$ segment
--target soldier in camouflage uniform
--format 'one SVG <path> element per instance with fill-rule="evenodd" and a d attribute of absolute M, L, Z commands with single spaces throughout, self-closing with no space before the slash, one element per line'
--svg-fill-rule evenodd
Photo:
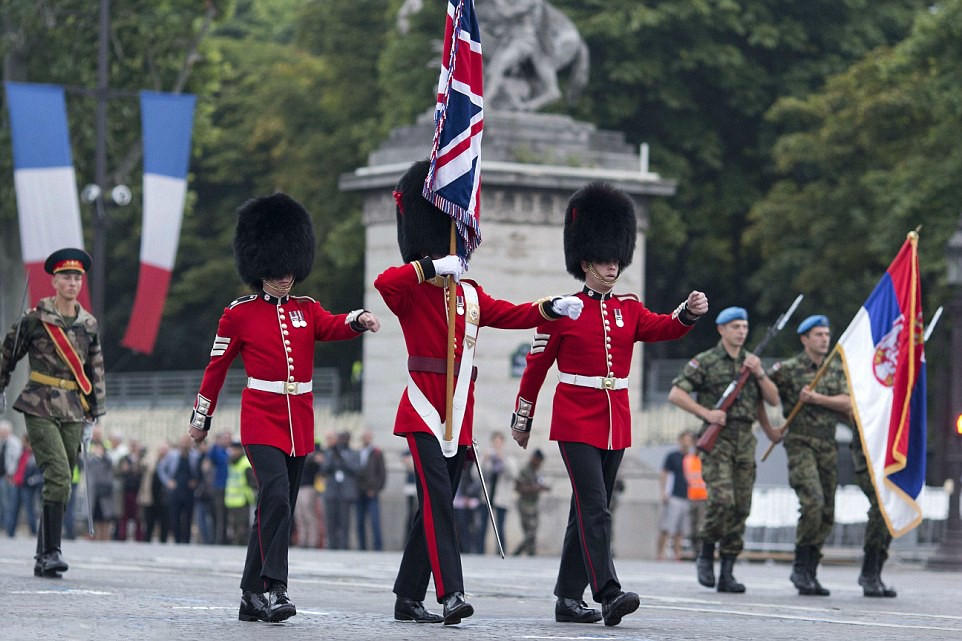
<path fill-rule="evenodd" d="M 41 299 L 36 308 L 28 311 L 9 332 L 3 343 L 0 365 L 0 392 L 8 386 L 11 373 L 20 359 L 28 355 L 30 370 L 29 381 L 12 407 L 23 414 L 38 466 L 43 470 L 43 509 L 34 572 L 36 576 L 58 577 L 69 568 L 61 554 L 61 540 L 64 509 L 70 495 L 72 471 L 80 448 L 85 418 L 92 421 L 105 413 L 104 367 L 97 320 L 76 301 L 83 284 L 83 275 L 90 267 L 91 259 L 83 250 L 68 248 L 52 253 L 45 262 L 45 270 L 51 274 L 55 296 Z"/>
<path fill-rule="evenodd" d="M 542 481 L 539 471 L 544 459 L 544 455 L 540 449 L 536 449 L 532 454 L 528 464 L 523 467 L 515 482 L 515 488 L 518 494 L 518 500 L 517 505 L 524 537 L 523 541 L 518 545 L 514 552 L 515 557 L 522 554 L 534 555 L 536 551 L 536 535 L 539 518 L 539 504 L 541 493 L 550 488 Z"/>
<path fill-rule="evenodd" d="M 775 364 L 769 373 L 778 389 L 785 418 L 789 416 L 798 402 L 803 403 L 784 439 L 788 461 L 789 481 L 800 502 L 800 513 L 796 530 L 795 558 L 790 579 L 801 595 L 827 596 L 831 593 L 817 581 L 817 568 L 822 555 L 820 550 L 833 529 L 837 468 L 836 424 L 845 419 L 852 408 L 844 373 L 839 360 L 831 360 L 814 389 L 809 387 L 828 354 L 831 336 L 828 318 L 822 315 L 813 315 L 802 321 L 796 329 L 804 350 L 792 358 Z"/>
<path fill-rule="evenodd" d="M 888 557 L 888 551 L 892 536 L 882 516 L 874 486 L 872 482 L 859 435 L 856 433 L 851 446 L 856 482 L 870 502 L 863 546 L 864 554 L 862 569 L 858 581 L 863 588 L 863 595 L 867 597 L 896 597 L 897 593 L 894 589 L 884 584 L 881 579 L 881 570 Z"/>
<path fill-rule="evenodd" d="M 715 321 L 721 338 L 717 346 L 694 357 L 674 380 L 668 400 L 704 421 L 703 430 L 712 423 L 725 425 L 711 453 L 702 452 L 702 473 L 709 494 L 705 522 L 698 536 L 702 543 L 697 558 L 698 582 L 708 588 L 716 585 L 713 563 L 716 540 L 719 544 L 720 570 L 717 586 L 719 592 L 743 593 L 746 587 L 734 579 L 732 572 L 735 560 L 744 548 L 745 524 L 751 509 L 752 489 L 755 478 L 755 458 L 756 440 L 751 428 L 757 417 L 764 414 L 763 400 L 774 407 L 778 402 L 777 389 L 766 373 L 759 358 L 743 349 L 748 333 L 748 316 L 745 308 L 729 307 L 719 313 Z M 713 408 L 731 382 L 738 377 L 743 366 L 753 373 L 727 412 Z M 776 441 L 780 437 L 763 421 L 762 426 L 769 438 Z M 691 395 L 698 394 L 697 402 Z"/>

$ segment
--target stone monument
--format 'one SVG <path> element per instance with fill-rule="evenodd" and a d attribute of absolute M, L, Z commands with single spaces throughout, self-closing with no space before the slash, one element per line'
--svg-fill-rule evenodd
<path fill-rule="evenodd" d="M 482 148 L 481 245 L 474 253 L 465 277 L 477 279 L 490 295 L 517 303 L 581 290 L 582 284 L 566 273 L 562 240 L 564 210 L 571 194 L 590 181 L 608 181 L 631 195 L 637 207 L 639 236 L 633 263 L 616 286 L 622 292 L 644 293 L 644 241 L 651 198 L 673 196 L 676 183 L 647 171 L 645 154 L 638 154 L 621 133 L 598 130 L 594 125 L 563 115 L 534 113 L 531 106 L 558 99 L 557 80 L 544 75 L 550 67 L 552 75 L 565 65 L 530 43 L 506 54 L 489 47 L 483 35 L 488 31 L 506 34 L 507 22 L 520 22 L 516 11 L 529 11 L 536 24 L 570 25 L 575 37 L 563 29 L 565 42 L 583 42 L 566 17 L 542 0 L 480 0 L 477 5 L 479 19 L 485 19 L 482 38 L 486 70 L 485 126 Z M 364 340 L 362 408 L 366 425 L 386 435 L 393 426 L 397 403 L 407 381 L 405 349 L 399 324 L 371 284 L 386 267 L 400 263 L 392 188 L 411 162 L 429 157 L 434 128 L 433 109 L 409 126 L 397 128 L 369 157 L 367 165 L 341 177 L 340 189 L 362 193 L 366 245 L 364 306 L 378 315 L 383 325 L 380 334 Z M 481 328 L 475 360 L 478 370 L 474 428 L 480 447 L 486 446 L 491 431 L 508 432 L 515 396 L 533 331 L 513 331 Z M 557 453 L 547 444 L 555 376 L 549 372 L 541 397 L 530 446 Z M 638 408 L 641 398 L 641 350 L 639 345 L 632 369 L 632 403 Z M 573 81 L 587 78 L 587 48 L 576 47 L 572 63 L 586 66 Z M 560 538 L 544 536 L 543 548 L 560 547 Z M 489 103 L 486 92 L 494 84 L 500 98 Z M 514 7 L 499 16 L 490 14 L 499 6 Z M 419 0 L 405 3 L 409 12 Z M 492 71 L 502 74 L 499 78 L 488 78 Z M 521 449 L 512 452 L 521 460 Z"/>

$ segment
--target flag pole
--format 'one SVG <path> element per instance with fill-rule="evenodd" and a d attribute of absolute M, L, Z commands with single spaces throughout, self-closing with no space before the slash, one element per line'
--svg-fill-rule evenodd
<path fill-rule="evenodd" d="M 457 286 L 453 277 L 447 275 L 448 311 L 448 330 L 446 376 L 446 407 L 444 440 L 450 442 L 453 438 L 453 404 L 454 382 L 454 370 L 456 331 L 456 298 Z M 455 256 L 457 251 L 456 240 L 456 226 L 455 221 L 452 217 L 450 228 L 450 242 L 449 253 Z"/>
<path fill-rule="evenodd" d="M 827 370 L 827 366 L 837 353 L 838 349 L 838 343 L 825 359 L 811 382 L 806 387 L 813 390 L 823 375 Z M 786 434 L 791 424 L 804 405 L 800 397 L 786 419 L 785 423 L 781 429 L 783 435 Z M 777 443 L 771 442 L 761 459 L 762 462 L 765 462 Z"/>

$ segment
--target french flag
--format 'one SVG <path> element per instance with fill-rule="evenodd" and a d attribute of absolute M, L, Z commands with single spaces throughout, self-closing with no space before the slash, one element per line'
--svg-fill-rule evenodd
<path fill-rule="evenodd" d="M 480 243 L 480 159 L 483 128 L 483 66 L 479 25 L 473 0 L 448 0 L 442 67 L 439 79 L 435 117 L 435 131 L 428 175 L 425 182 L 424 197 L 453 218 L 458 232 L 458 255 L 465 259 Z"/>
<path fill-rule="evenodd" d="M 15 189 L 17 204 L 22 257 L 28 276 L 31 307 L 43 297 L 54 295 L 51 279 L 44 271 L 44 262 L 51 253 L 65 247 L 84 248 L 76 177 L 73 165 L 68 128 L 64 87 L 52 85 L 4 82 L 12 136 Z M 85 288 L 80 294 L 80 303 L 90 310 L 89 297 Z M 103 260 L 102 256 L 94 256 L 93 260 Z"/>
<path fill-rule="evenodd" d="M 912 232 L 883 277 L 839 340 L 838 349 L 845 365 L 855 418 L 880 507 L 889 530 L 895 538 L 907 533 L 922 521 L 922 510 L 917 501 L 924 485 L 926 458 L 926 379 L 921 298 L 917 250 L 918 234 Z"/>
<path fill-rule="evenodd" d="M 172 94 L 144 91 L 140 93 L 144 156 L 144 170 L 143 193 L 144 205 L 139 277 L 132 314 L 121 344 L 135 352 L 151 354 L 154 348 L 174 266 L 186 196 L 195 96 L 188 94 Z"/>

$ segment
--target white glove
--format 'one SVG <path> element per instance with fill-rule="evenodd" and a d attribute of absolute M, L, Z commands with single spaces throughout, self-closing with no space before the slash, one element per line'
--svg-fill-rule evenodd
<path fill-rule="evenodd" d="M 573 320 L 577 320 L 582 312 L 583 306 L 583 301 L 579 298 L 575 296 L 566 296 L 554 300 L 552 304 L 552 310 L 557 314 L 566 316 Z"/>
<path fill-rule="evenodd" d="M 449 255 L 439 259 L 433 260 L 433 264 L 437 275 L 445 276 L 450 275 L 456 282 L 460 280 L 461 275 L 464 270 L 461 259 L 455 255 Z"/>

